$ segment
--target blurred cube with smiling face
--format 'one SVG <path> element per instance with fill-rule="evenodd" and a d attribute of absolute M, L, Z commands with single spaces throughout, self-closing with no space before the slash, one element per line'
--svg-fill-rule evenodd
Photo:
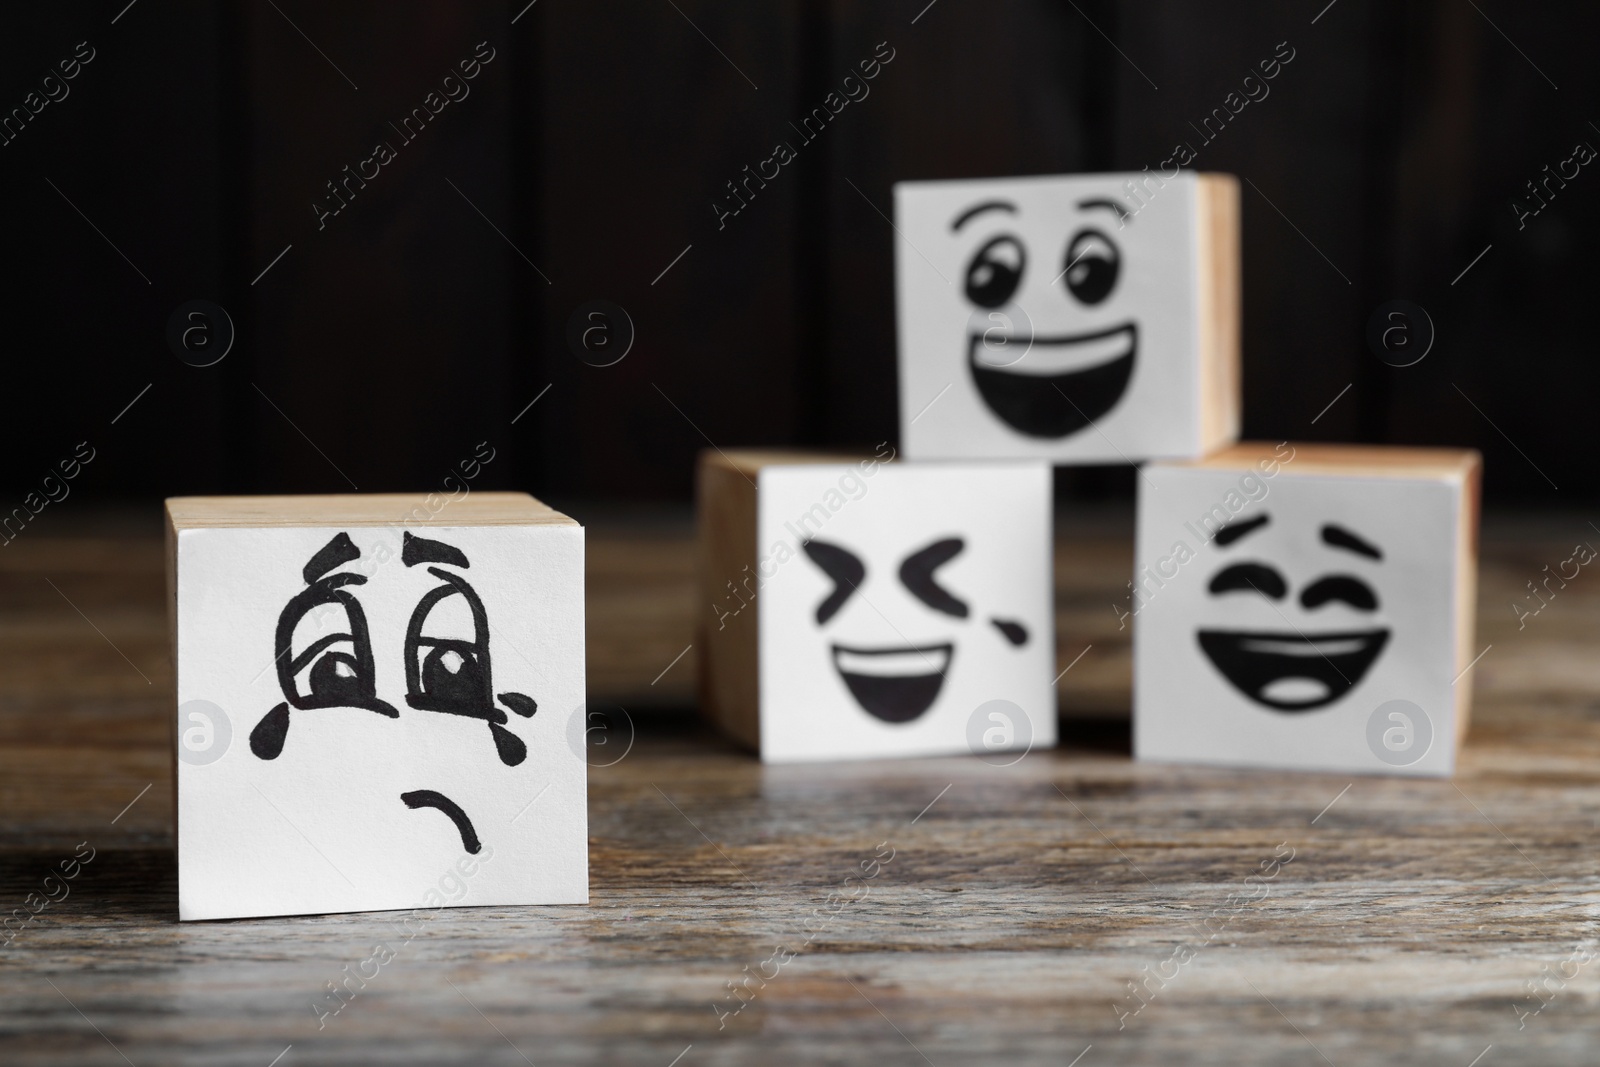
<path fill-rule="evenodd" d="M 891 463 L 879 459 L 797 452 L 711 450 L 702 454 L 699 475 L 701 582 L 710 610 L 701 639 L 703 708 L 719 726 L 773 762 L 968 754 L 1012 763 L 1031 749 L 1055 745 L 1050 470 L 1039 462 Z"/>
<path fill-rule="evenodd" d="M 1135 569 L 1124 610 L 1133 620 L 1135 664 L 1134 715 L 1136 756 L 1140 759 L 1374 773 L 1450 775 L 1470 707 L 1481 459 L 1464 450 L 1242 443 L 1200 461 L 1151 463 L 1141 472 Z"/>
<path fill-rule="evenodd" d="M 1194 457 L 1233 441 L 1239 432 L 1239 238 L 1237 181 L 1228 175 L 1186 173 L 1174 166 L 1159 172 L 899 183 L 895 186 L 897 299 L 901 424 L 908 459 L 1033 458 L 1060 464 L 1122 463 L 1156 457 Z"/>

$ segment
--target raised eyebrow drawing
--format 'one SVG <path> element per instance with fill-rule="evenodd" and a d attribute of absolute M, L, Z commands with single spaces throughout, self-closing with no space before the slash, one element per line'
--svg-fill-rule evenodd
<path fill-rule="evenodd" d="M 408 531 L 403 534 L 402 551 L 402 561 L 405 566 L 410 567 L 426 563 L 438 563 L 451 565 L 466 569 L 470 568 L 470 563 L 465 555 L 460 549 L 442 542 L 416 536 Z"/>
<path fill-rule="evenodd" d="M 1321 539 L 1330 546 L 1347 550 L 1380 561 L 1384 558 L 1381 549 L 1350 531 L 1335 524 L 1326 524 L 1321 529 Z"/>
<path fill-rule="evenodd" d="M 964 224 L 974 217 L 982 213 L 993 210 L 1005 211 L 1015 215 L 1018 211 L 1017 205 L 1009 201 L 999 200 L 992 200 L 979 203 L 968 208 L 955 218 L 951 225 L 951 232 L 958 232 Z"/>
<path fill-rule="evenodd" d="M 836 614 L 855 591 L 865 577 L 865 564 L 852 552 L 833 543 L 812 539 L 801 543 L 802 550 L 835 584 L 835 588 L 818 606 L 815 613 L 817 624 L 823 625 Z"/>
<path fill-rule="evenodd" d="M 1122 204 L 1115 200 L 1107 198 L 1090 198 L 1078 202 L 1076 206 L 1081 210 L 1086 210 L 1100 208 L 1109 209 L 1117 213 L 1120 223 L 1127 223 L 1132 217 L 1132 213 Z"/>
<path fill-rule="evenodd" d="M 1220 545 L 1227 546 L 1239 540 L 1270 522 L 1270 516 L 1265 513 L 1255 518 L 1238 522 L 1228 523 L 1219 528 L 1213 539 Z"/>
<path fill-rule="evenodd" d="M 329 572 L 360 557 L 360 552 L 346 532 L 340 532 L 308 561 L 301 572 L 305 581 L 309 586 Z"/>
<path fill-rule="evenodd" d="M 909 555 L 899 567 L 899 578 L 909 591 L 930 608 L 958 618 L 966 618 L 969 613 L 968 605 L 938 585 L 934 579 L 934 572 L 963 551 L 965 546 L 964 538 L 954 537 L 939 540 Z"/>
<path fill-rule="evenodd" d="M 357 708 L 397 719 L 399 711 L 376 695 L 375 666 L 365 614 L 359 601 L 343 586 L 365 584 L 367 577 L 334 569 L 360 557 L 347 532 L 340 532 L 312 556 L 301 571 L 309 586 L 292 597 L 280 613 L 275 631 L 275 664 L 284 701 L 268 712 L 250 732 L 250 748 L 259 759 L 272 760 L 282 753 L 289 725 L 290 709 Z M 312 609 L 329 604 L 343 607 L 349 632 L 329 634 L 312 643 L 297 656 L 292 655 L 294 631 L 300 622 Z M 295 679 L 310 664 L 305 693 Z M 349 651 L 333 650 L 334 646 L 347 643 Z"/>
<path fill-rule="evenodd" d="M 406 631 L 404 658 L 408 705 L 415 709 L 482 719 L 488 723 L 500 760 L 508 766 L 518 766 L 527 756 L 526 744 L 503 726 L 510 720 L 504 711 L 494 705 L 487 611 L 473 586 L 460 576 L 431 565 L 427 571 L 444 582 L 422 596 L 413 612 Z M 431 612 L 438 603 L 457 594 L 467 602 L 473 622 L 473 639 L 431 637 L 424 632 Z M 452 554 L 464 566 L 466 556 L 451 546 L 406 534 L 403 543 L 403 559 L 407 552 Z M 530 717 L 537 712 L 537 701 L 519 692 L 498 693 L 499 701 L 518 715 Z"/>

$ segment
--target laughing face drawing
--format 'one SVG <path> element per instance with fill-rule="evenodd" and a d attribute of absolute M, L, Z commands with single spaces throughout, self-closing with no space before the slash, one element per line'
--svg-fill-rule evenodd
<path fill-rule="evenodd" d="M 1230 600 L 1247 597 L 1265 600 L 1283 621 L 1283 628 L 1271 630 L 1202 627 L 1197 631 L 1198 644 L 1211 664 L 1231 685 L 1250 700 L 1281 713 L 1300 713 L 1326 707 L 1341 699 L 1360 682 L 1381 655 L 1392 634 L 1384 625 L 1320 626 L 1318 616 L 1334 611 L 1371 619 L 1379 614 L 1381 605 L 1370 581 L 1354 571 L 1370 571 L 1384 560 L 1382 549 L 1352 530 L 1333 522 L 1320 526 L 1320 542 L 1340 569 L 1314 577 L 1295 593 L 1280 570 L 1269 562 L 1248 558 L 1248 538 L 1271 522 L 1269 514 L 1224 525 L 1215 536 L 1215 545 L 1235 558 L 1212 575 L 1207 590 L 1219 616 L 1227 613 Z M 1297 604 L 1303 625 L 1282 609 Z"/>
<path fill-rule="evenodd" d="M 935 703 L 958 657 L 958 626 L 971 616 L 970 604 L 939 583 L 935 571 L 965 551 L 965 539 L 947 536 L 915 549 L 899 561 L 897 580 L 931 615 L 950 623 L 949 636 L 943 639 L 867 645 L 849 639 L 836 632 L 828 647 L 833 669 L 862 709 L 880 721 L 897 725 L 918 720 Z M 804 554 L 834 582 L 834 588 L 815 608 L 816 625 L 828 630 L 847 603 L 858 597 L 879 617 L 861 589 L 868 579 L 867 565 L 854 551 L 837 544 L 813 538 L 803 543 Z M 1029 632 L 1019 621 L 991 618 L 993 629 L 1011 646 L 1022 647 L 1029 641 Z M 928 618 L 901 620 L 906 630 L 926 630 Z"/>
<path fill-rule="evenodd" d="M 484 755 L 492 743 L 495 760 L 509 767 L 521 764 L 528 754 L 525 742 L 506 727 L 508 715 L 496 705 L 491 673 L 489 620 L 484 603 L 465 575 L 471 563 L 460 548 L 405 532 L 400 559 L 405 567 L 423 569 L 439 582 L 422 594 L 412 610 L 405 634 L 385 635 L 395 642 L 374 644 L 358 589 L 369 577 L 343 569 L 362 555 L 347 533 L 341 532 L 314 554 L 301 571 L 307 587 L 292 596 L 279 614 L 275 631 L 275 663 L 283 701 L 264 714 L 249 735 L 250 750 L 259 760 L 276 761 L 294 743 L 292 727 L 296 716 L 372 714 L 393 720 L 396 731 L 407 728 L 401 710 L 379 695 L 404 678 L 404 704 L 414 712 L 460 716 L 485 722 Z M 394 798 L 395 805 L 439 811 L 454 823 L 466 852 L 477 854 L 482 846 L 471 814 L 450 797 L 420 782 Z M 498 702 L 519 716 L 530 717 L 538 710 L 534 700 L 518 692 L 498 693 Z"/>
<path fill-rule="evenodd" d="M 977 392 L 987 407 L 1010 428 L 1034 438 L 1059 439 L 1079 432 L 1115 407 L 1129 388 L 1139 347 L 1139 324 L 1130 316 L 1116 313 L 1118 286 L 1124 267 L 1121 248 L 1110 234 L 1130 223 L 1130 211 L 1116 199 L 1091 197 L 1074 201 L 1076 214 L 1068 231 L 1046 233 L 1023 217 L 1017 201 L 988 198 L 964 208 L 950 223 L 951 232 L 974 243 L 957 282 L 974 311 L 960 344 Z M 1028 313 L 1017 303 L 1031 276 L 1037 274 Z M 1110 324 L 1087 328 L 1082 323 L 1089 311 Z M 1061 329 L 1044 326 L 1059 321 Z"/>

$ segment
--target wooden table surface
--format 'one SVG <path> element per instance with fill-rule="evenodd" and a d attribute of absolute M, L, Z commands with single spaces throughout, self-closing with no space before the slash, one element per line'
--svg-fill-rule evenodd
<path fill-rule="evenodd" d="M 634 712 L 635 743 L 622 760 L 590 771 L 591 905 L 443 911 L 403 942 L 386 914 L 177 924 L 165 712 L 171 702 L 159 545 L 149 516 L 24 535 L 0 551 L 0 908 L 20 907 L 62 861 L 92 853 L 60 902 L 47 904 L 0 952 L 0 1064 L 643 1064 L 1197 1064 L 1592 1064 L 1598 1061 L 1600 771 L 1600 579 L 1584 573 L 1519 631 L 1510 603 L 1526 582 L 1597 534 L 1582 515 L 1486 523 L 1475 720 L 1454 782 L 1138 766 L 1128 759 L 1126 638 L 1109 606 L 1129 559 L 1125 518 L 1061 524 L 1061 664 L 1092 646 L 1061 684 L 1066 721 L 1063 746 L 1002 768 L 967 758 L 767 769 L 666 708 L 692 693 L 692 653 L 649 684 L 692 636 L 696 611 L 683 521 L 591 526 L 591 643 L 595 688 Z M 382 941 L 393 955 L 337 1015 L 318 1016 L 327 984 L 361 968 Z"/>

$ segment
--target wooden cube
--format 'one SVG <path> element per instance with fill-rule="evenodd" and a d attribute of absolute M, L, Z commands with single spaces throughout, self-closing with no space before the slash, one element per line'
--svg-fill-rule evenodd
<path fill-rule="evenodd" d="M 913 459 L 1036 458 L 1059 464 L 1120 463 L 1155 457 L 1195 457 L 1236 440 L 1239 422 L 1240 239 L 1238 183 L 1231 175 L 1187 172 L 1187 171 L 902 182 L 895 185 L 896 267 L 901 421 L 906 456 Z"/>
<path fill-rule="evenodd" d="M 1473 451 L 1333 445 L 1242 443 L 1200 461 L 1149 463 L 1140 474 L 1135 573 L 1118 614 L 1134 625 L 1134 746 L 1139 759 L 1355 772 L 1450 775 L 1469 718 L 1472 675 L 1481 458 Z"/>
<path fill-rule="evenodd" d="M 583 528 L 524 493 L 472 492 L 455 499 L 434 494 L 175 498 L 167 501 L 168 575 L 177 684 L 174 748 L 180 919 L 200 919 L 468 905 L 579 903 L 587 901 Z"/>
<path fill-rule="evenodd" d="M 1030 748 L 1054 746 L 1056 735 L 1051 567 L 1051 479 L 1043 463 L 888 463 L 882 450 L 870 457 L 751 451 L 702 453 L 698 474 L 700 583 L 710 611 L 700 639 L 702 707 L 716 723 L 771 762 L 973 753 L 992 760 L 1015 761 Z"/>

